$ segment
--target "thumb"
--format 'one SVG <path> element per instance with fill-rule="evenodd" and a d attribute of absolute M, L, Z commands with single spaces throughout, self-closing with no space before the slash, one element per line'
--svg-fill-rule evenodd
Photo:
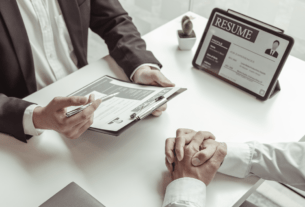
<path fill-rule="evenodd" d="M 216 150 L 216 146 L 209 146 L 211 147 L 207 147 L 207 148 L 200 151 L 195 154 L 192 159 L 192 165 L 196 167 L 197 166 L 199 166 L 203 164 L 209 160 L 214 154 Z"/>
<path fill-rule="evenodd" d="M 176 85 L 173 83 L 168 79 L 159 71 L 155 71 L 154 73 L 156 73 L 153 76 L 154 81 L 158 83 L 160 86 L 165 87 L 173 87 Z"/>
<path fill-rule="evenodd" d="M 220 166 L 224 160 L 224 159 L 227 154 L 227 145 L 225 143 L 221 143 L 216 149 L 215 153 L 214 154 L 211 159 L 208 160 L 207 164 L 216 164 L 218 168 L 219 166 L 220 168 Z"/>
<path fill-rule="evenodd" d="M 72 96 L 70 97 L 57 97 L 53 99 L 52 103 L 55 109 L 57 110 L 71 106 L 78 106 L 83 105 L 87 103 L 88 99 L 87 97 L 76 96 Z"/>
<path fill-rule="evenodd" d="M 192 165 L 196 167 L 201 165 L 203 164 L 208 160 L 206 154 L 204 152 L 200 151 L 198 152 L 193 156 L 192 161 Z"/>

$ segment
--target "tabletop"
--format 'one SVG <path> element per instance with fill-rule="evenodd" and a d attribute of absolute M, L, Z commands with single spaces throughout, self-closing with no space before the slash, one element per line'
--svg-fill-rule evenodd
<path fill-rule="evenodd" d="M 159 118 L 149 117 L 130 128 L 118 137 L 114 137 L 89 131 L 85 132 L 78 140 L 70 140 L 54 131 L 46 131 L 41 135 L 33 138 L 26 144 L 8 136 L 1 134 L 0 145 L 0 175 L 1 179 L 0 192 L 0 206 L 38 206 L 73 180 L 102 203 L 108 207 L 136 206 L 154 207 L 162 205 L 165 189 L 170 180 L 164 162 L 165 157 L 164 153 L 165 139 L 169 137 L 174 137 L 177 129 L 182 127 L 213 132 L 218 141 L 233 142 L 243 142 L 254 140 L 261 142 L 279 142 L 298 141 L 305 133 L 305 97 L 301 90 L 305 88 L 305 62 L 290 56 L 287 61 L 279 79 L 282 90 L 271 99 L 264 102 L 259 101 L 250 95 L 206 73 L 193 68 L 191 62 L 206 24 L 208 20 L 193 13 L 186 13 L 194 17 L 194 29 L 197 35 L 197 43 L 191 51 L 179 51 L 176 32 L 180 27 L 181 16 L 175 19 L 144 36 L 149 50 L 153 52 L 163 65 L 162 72 L 179 87 L 186 87 L 188 90 L 168 103 L 168 110 Z M 85 67 L 70 75 L 27 97 L 25 99 L 45 106 L 56 96 L 66 96 L 71 93 L 104 75 L 108 75 L 127 80 L 126 76 L 110 56 L 106 57 Z M 238 179 L 217 173 L 215 178 L 207 188 L 207 207 L 221 207 L 238 206 L 264 181 L 254 176 L 244 179 Z"/>

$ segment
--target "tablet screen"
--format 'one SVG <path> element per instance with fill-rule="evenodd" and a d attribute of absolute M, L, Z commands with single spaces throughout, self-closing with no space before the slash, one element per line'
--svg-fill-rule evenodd
<path fill-rule="evenodd" d="M 198 54 L 195 63 L 203 68 L 224 78 L 249 90 L 260 96 L 264 97 L 275 73 L 289 44 L 288 40 L 276 36 L 272 34 L 259 29 L 217 12 L 215 12 L 210 26 L 206 34 L 205 39 Z"/>

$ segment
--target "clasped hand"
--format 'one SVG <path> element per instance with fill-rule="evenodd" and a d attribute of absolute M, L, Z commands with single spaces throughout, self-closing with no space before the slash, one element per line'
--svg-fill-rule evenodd
<path fill-rule="evenodd" d="M 167 138 L 166 143 L 165 151 L 166 157 L 165 159 L 166 165 L 171 175 L 172 180 L 181 178 L 186 177 L 194 178 L 202 181 L 207 185 L 211 182 L 224 159 L 227 152 L 227 148 L 225 143 L 220 143 L 215 141 L 215 136 L 209 132 L 196 131 L 188 129 L 178 129 L 176 134 L 176 138 Z"/>

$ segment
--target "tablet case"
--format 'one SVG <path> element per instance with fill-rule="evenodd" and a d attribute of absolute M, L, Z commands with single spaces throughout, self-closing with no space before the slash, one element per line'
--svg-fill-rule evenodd
<path fill-rule="evenodd" d="M 73 182 L 72 182 L 64 188 L 53 196 L 40 206 L 41 207 L 106 207 L 88 193 L 75 183 Z"/>
<path fill-rule="evenodd" d="M 230 9 L 228 9 L 227 12 L 228 13 L 232 14 L 238 17 L 243 18 L 249 21 L 251 21 L 264 27 L 274 31 L 281 34 L 284 34 L 284 30 L 281 29 L 263 22 L 248 16 L 235 11 Z M 268 98 L 266 99 L 270 99 L 281 90 L 280 83 L 279 85 L 279 80 L 276 80 L 271 90 Z M 256 96 L 257 99 L 264 101 L 263 97 Z M 196 57 L 198 55 L 196 54 L 193 61 L 193 63 Z M 284 63 L 286 61 L 285 59 Z M 220 10 L 219 8 L 218 10 Z M 199 45 L 200 47 L 200 44 Z"/>

